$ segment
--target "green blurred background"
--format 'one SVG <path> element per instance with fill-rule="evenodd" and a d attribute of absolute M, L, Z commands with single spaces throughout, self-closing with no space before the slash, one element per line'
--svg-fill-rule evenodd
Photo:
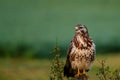
<path fill-rule="evenodd" d="M 67 49 L 72 38 L 73 38 L 74 34 L 74 26 L 79 23 L 84 24 L 87 26 L 90 35 L 94 41 L 96 45 L 97 55 L 96 59 L 106 59 L 108 60 L 108 64 L 114 68 L 118 67 L 119 69 L 120 65 L 120 64 L 118 64 L 120 60 L 120 54 L 119 56 L 120 50 L 120 0 L 0 0 L 0 58 L 0 80 L 48 80 L 50 64 L 50 61 L 48 60 L 48 56 L 55 46 L 57 37 L 57 41 L 62 53 L 62 55 L 66 56 Z M 99 65 L 97 64 L 96 60 L 94 65 L 93 68 L 89 74 L 91 74 L 91 78 L 98 80 L 97 79 L 95 75 Z M 31 58 L 38 58 L 39 60 L 34 59 L 34 60 Z M 103 54 L 106 54 L 104 57 Z M 65 61 L 65 58 L 62 59 Z"/>
<path fill-rule="evenodd" d="M 73 38 L 74 34 L 74 26 L 79 23 L 85 24 L 87 27 L 89 31 L 90 36 L 92 37 L 95 43 L 97 48 L 96 48 L 98 53 L 103 52 L 119 52 L 120 50 L 120 38 L 119 34 L 120 28 L 120 1 L 118 0 L 66 0 L 0 0 L 0 51 L 2 56 L 20 56 L 24 55 L 38 57 L 43 56 L 45 57 L 55 45 L 56 38 L 57 38 L 59 46 L 62 48 L 63 52 L 66 52 L 66 50 L 69 45 L 70 40 Z M 8 54 L 3 54 L 3 53 L 7 53 Z"/>

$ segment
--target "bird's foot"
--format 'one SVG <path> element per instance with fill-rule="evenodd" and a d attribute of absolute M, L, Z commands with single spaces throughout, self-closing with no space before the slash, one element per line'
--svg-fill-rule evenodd
<path fill-rule="evenodd" d="M 78 71 L 76 75 L 74 76 L 77 78 L 81 76 L 83 74 L 81 73 L 80 72 L 78 68 Z"/>
<path fill-rule="evenodd" d="M 82 75 L 86 76 L 87 78 L 88 76 L 85 70 L 84 69 Z"/>
<path fill-rule="evenodd" d="M 78 73 L 74 76 L 77 78 L 81 76 L 83 74 L 79 73 Z"/>

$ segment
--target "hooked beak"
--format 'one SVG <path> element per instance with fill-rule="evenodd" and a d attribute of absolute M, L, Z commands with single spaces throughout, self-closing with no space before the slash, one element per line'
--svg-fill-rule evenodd
<path fill-rule="evenodd" d="M 76 30 L 80 29 L 76 26 L 75 29 Z"/>

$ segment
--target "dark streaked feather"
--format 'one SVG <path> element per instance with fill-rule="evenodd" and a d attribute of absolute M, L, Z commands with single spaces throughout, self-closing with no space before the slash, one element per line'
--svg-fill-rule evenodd
<path fill-rule="evenodd" d="M 73 69 L 71 68 L 71 64 L 69 60 L 70 56 L 70 52 L 71 52 L 73 46 L 72 45 L 72 40 L 68 49 L 67 56 L 66 63 L 64 67 L 64 76 L 69 77 L 74 77 L 74 73 L 75 74 Z"/>

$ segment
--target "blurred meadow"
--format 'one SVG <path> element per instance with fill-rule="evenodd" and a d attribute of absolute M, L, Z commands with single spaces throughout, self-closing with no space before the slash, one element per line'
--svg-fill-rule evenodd
<path fill-rule="evenodd" d="M 69 44 L 74 35 L 74 26 L 79 23 L 84 24 L 87 26 L 90 35 L 94 41 L 96 45 L 96 52 L 97 52 L 95 64 L 93 66 L 90 72 L 89 72 L 91 79 L 97 79 L 96 76 L 97 69 L 99 66 L 97 60 L 99 60 L 106 59 L 107 65 L 109 65 L 112 69 L 119 68 L 120 68 L 120 63 L 119 65 L 120 57 L 120 0 L 66 0 L 0 0 L 0 80 L 48 80 L 49 78 L 50 63 L 49 54 L 53 49 L 55 46 L 56 42 L 56 38 L 62 54 L 62 58 L 65 63 L 66 54 Z"/>

